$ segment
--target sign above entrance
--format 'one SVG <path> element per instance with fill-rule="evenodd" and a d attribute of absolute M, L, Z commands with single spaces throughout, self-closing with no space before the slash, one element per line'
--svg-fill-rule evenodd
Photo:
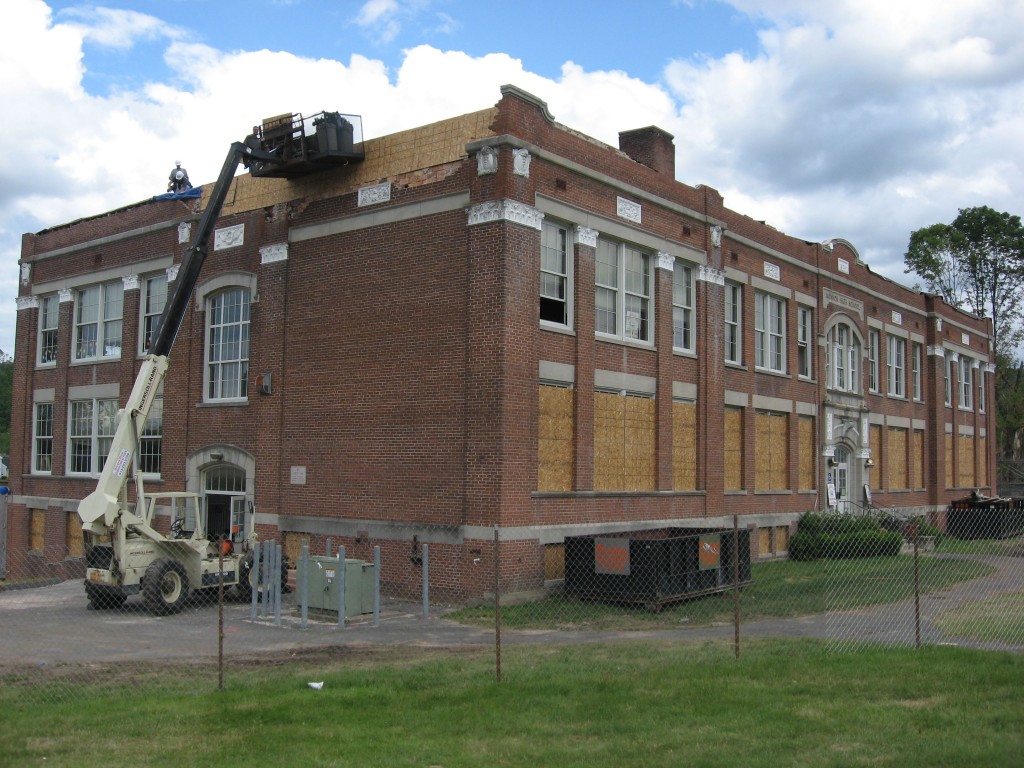
<path fill-rule="evenodd" d="M 827 288 L 823 289 L 823 302 L 826 307 L 831 304 L 841 307 L 855 313 L 862 318 L 864 313 L 864 303 L 856 299 L 849 297 Z"/>

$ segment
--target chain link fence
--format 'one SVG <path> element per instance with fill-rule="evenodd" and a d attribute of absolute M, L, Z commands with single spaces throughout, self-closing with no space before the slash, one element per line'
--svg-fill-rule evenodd
<path fill-rule="evenodd" d="M 19 697 L 54 699 L 74 686 L 157 686 L 203 693 L 223 686 L 250 664 L 308 663 L 344 648 L 357 651 L 399 644 L 421 647 L 474 647 L 494 654 L 496 679 L 515 674 L 518 649 L 527 646 L 653 638 L 659 641 L 720 643 L 738 656 L 753 637 L 816 638 L 838 654 L 884 645 L 907 647 L 948 644 L 1015 652 L 1024 651 L 1024 500 L 965 500 L 927 519 L 899 509 L 860 509 L 856 514 L 808 513 L 787 529 L 748 527 L 741 516 L 725 526 L 696 528 L 683 519 L 676 526 L 573 536 L 546 545 L 519 539 L 520 529 L 497 529 L 454 557 L 448 529 L 431 530 L 400 542 L 299 536 L 259 542 L 240 583 L 212 583 L 164 612 L 143 594 L 91 602 L 83 581 L 85 558 L 70 558 L 68 568 L 79 571 L 61 579 L 31 576 L 33 553 L 7 552 L 6 571 L 30 575 L 0 581 L 0 683 Z"/>

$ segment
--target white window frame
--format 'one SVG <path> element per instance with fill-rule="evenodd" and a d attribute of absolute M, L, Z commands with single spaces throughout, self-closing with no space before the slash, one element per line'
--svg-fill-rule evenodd
<path fill-rule="evenodd" d="M 913 397 L 915 401 L 922 401 L 922 345 L 918 342 L 911 342 L 911 358 Z"/>
<path fill-rule="evenodd" d="M 983 364 L 978 369 L 978 410 L 981 414 L 986 412 L 986 392 L 985 388 L 986 370 Z"/>
<path fill-rule="evenodd" d="M 837 322 L 830 330 L 826 349 L 829 355 L 828 364 L 828 387 L 834 390 L 859 394 L 861 387 L 858 364 L 861 357 L 861 347 L 857 336 L 850 325 L 844 322 Z"/>
<path fill-rule="evenodd" d="M 777 295 L 761 291 L 755 291 L 755 369 L 786 374 L 786 299 Z"/>
<path fill-rule="evenodd" d="M 887 369 L 888 391 L 889 396 L 902 398 L 906 398 L 906 377 L 905 373 L 906 363 L 906 339 L 895 335 L 889 334 L 887 338 Z"/>
<path fill-rule="evenodd" d="M 32 466 L 31 470 L 33 474 L 52 474 L 54 439 L 54 417 L 55 411 L 53 402 L 34 403 L 33 415 Z M 41 411 L 49 411 L 48 420 L 41 420 Z M 48 424 L 50 434 L 45 434 L 45 430 L 40 430 L 41 424 Z M 45 467 L 41 466 L 40 460 L 44 455 L 47 459 Z M 41 448 L 48 444 L 49 450 L 44 453 Z"/>
<path fill-rule="evenodd" d="M 798 378 L 812 379 L 813 369 L 813 310 L 809 307 L 798 305 L 797 324 L 798 361 L 797 366 Z"/>
<path fill-rule="evenodd" d="M 673 348 L 678 351 L 693 353 L 695 349 L 694 300 L 696 294 L 695 287 L 695 271 L 691 265 L 677 259 L 673 266 Z"/>
<path fill-rule="evenodd" d="M 248 398 L 248 377 L 251 310 L 251 291 L 243 286 L 233 285 L 206 296 L 204 382 L 204 402 L 246 402 Z M 218 313 L 224 310 L 224 298 L 236 293 L 240 295 L 240 318 L 224 321 L 218 318 Z M 236 365 L 237 373 L 229 378 L 225 375 Z M 236 336 L 232 329 L 237 329 L 237 339 L 225 339 L 225 331 L 230 336 Z M 237 343 L 237 354 L 225 357 L 225 352 L 230 354 Z"/>
<path fill-rule="evenodd" d="M 572 230 L 569 226 L 545 219 L 542 224 L 541 237 L 539 303 L 540 301 L 540 321 L 541 325 L 570 330 L 573 326 L 573 260 L 574 251 Z M 562 303 L 564 320 L 560 321 L 544 317 L 546 301 L 552 306 Z M 561 272 L 555 262 L 560 258 L 562 261 Z M 561 299 L 556 295 L 559 287 L 563 293 Z"/>
<path fill-rule="evenodd" d="M 973 410 L 973 359 L 962 354 L 959 359 L 959 408 L 962 410 Z"/>
<path fill-rule="evenodd" d="M 142 289 L 140 293 L 139 353 L 144 355 L 148 352 L 151 341 L 149 337 L 155 330 L 156 323 L 161 315 L 167 299 L 169 283 L 167 273 L 146 276 L 142 281 Z M 162 298 L 159 292 L 153 290 L 162 285 Z"/>
<path fill-rule="evenodd" d="M 877 394 L 880 390 L 880 343 L 881 335 L 879 330 L 872 328 L 868 331 L 869 391 Z"/>
<path fill-rule="evenodd" d="M 109 453 L 113 438 L 118 408 L 118 399 L 104 398 L 72 400 L 68 403 L 67 452 L 66 461 L 68 475 L 83 476 L 95 476 L 99 474 Z M 78 457 L 87 455 L 89 465 L 87 469 L 76 466 Z M 88 454 L 76 453 L 76 444 L 87 446 Z"/>
<path fill-rule="evenodd" d="M 944 362 L 944 393 L 945 397 L 944 404 L 948 407 L 952 407 L 953 398 L 952 393 L 952 381 L 953 357 L 947 353 Z"/>
<path fill-rule="evenodd" d="M 72 343 L 72 359 L 77 362 L 90 360 L 117 359 L 121 357 L 123 340 L 123 300 L 124 288 L 122 279 L 110 282 L 89 285 L 77 289 L 75 293 L 74 324 Z M 94 317 L 89 309 L 94 305 L 86 302 L 86 297 L 93 293 L 96 297 Z M 88 338 L 89 327 L 94 327 L 93 338 Z"/>
<path fill-rule="evenodd" d="M 158 478 L 162 475 L 162 437 L 163 415 L 163 399 L 162 395 L 153 400 L 145 425 L 139 437 L 139 444 L 137 457 L 138 469 L 145 477 Z"/>
<path fill-rule="evenodd" d="M 51 294 L 39 297 L 39 332 L 37 361 L 39 366 L 54 366 L 57 360 L 58 350 L 59 312 L 60 303 L 58 294 Z"/>
<path fill-rule="evenodd" d="M 595 274 L 595 334 L 599 337 L 614 338 L 649 346 L 653 344 L 652 322 L 654 315 L 653 286 L 653 255 L 625 243 L 599 238 Z M 629 262 L 640 259 L 642 284 L 638 289 L 634 280 L 638 272 L 629 269 Z M 606 305 L 611 299 L 612 309 L 603 308 L 600 298 L 603 294 Z M 638 317 L 627 319 L 627 315 L 633 315 L 639 309 Z M 614 257 L 613 264 L 608 257 Z"/>
<path fill-rule="evenodd" d="M 742 364 L 742 327 L 743 305 L 743 285 L 727 281 L 725 285 L 725 325 L 724 356 L 725 362 L 738 365 Z"/>

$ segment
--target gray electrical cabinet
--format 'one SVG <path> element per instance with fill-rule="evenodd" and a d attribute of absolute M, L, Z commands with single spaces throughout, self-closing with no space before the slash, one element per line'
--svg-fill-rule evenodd
<path fill-rule="evenodd" d="M 339 605 L 339 581 L 337 573 L 339 562 L 337 557 L 310 556 L 309 560 L 308 587 L 308 605 L 310 609 L 326 611 L 337 613 Z M 355 559 L 345 559 L 345 617 L 356 616 L 373 611 L 375 576 L 373 563 Z"/>

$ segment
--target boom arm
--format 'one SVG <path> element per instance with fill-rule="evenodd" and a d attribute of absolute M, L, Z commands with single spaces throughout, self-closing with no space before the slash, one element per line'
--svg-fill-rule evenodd
<path fill-rule="evenodd" d="M 103 535 L 121 514 L 123 523 L 149 529 L 142 517 L 120 509 L 119 499 L 127 481 L 128 469 L 137 450 L 137 436 L 141 433 L 168 368 L 168 356 L 188 307 L 192 293 L 207 255 L 209 237 L 218 218 L 239 162 L 249 163 L 250 159 L 281 162 L 276 156 L 259 149 L 259 142 L 251 137 L 248 142 L 233 142 L 212 192 L 159 319 L 151 346 L 144 359 L 131 393 L 119 417 L 110 449 L 95 490 L 79 504 L 79 513 L 84 530 Z"/>

